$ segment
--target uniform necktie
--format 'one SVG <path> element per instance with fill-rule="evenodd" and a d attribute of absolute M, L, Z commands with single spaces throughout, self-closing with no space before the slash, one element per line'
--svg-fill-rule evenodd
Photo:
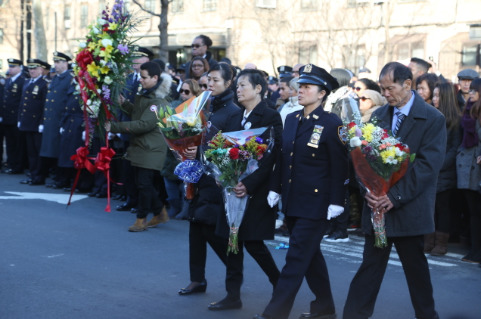
<path fill-rule="evenodd" d="M 405 119 L 406 115 L 404 114 L 400 111 L 396 111 L 395 113 L 397 116 L 397 120 L 394 131 L 393 132 L 394 135 L 397 135 L 397 133 L 399 130 L 404 119 Z"/>
<path fill-rule="evenodd" d="M 241 122 L 241 125 L 244 126 L 246 122 L 247 118 L 246 116 L 243 116 L 243 118 Z"/>

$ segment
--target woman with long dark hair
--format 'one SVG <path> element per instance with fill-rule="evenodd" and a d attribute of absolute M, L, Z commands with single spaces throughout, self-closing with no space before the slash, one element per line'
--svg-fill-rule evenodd
<path fill-rule="evenodd" d="M 436 74 L 430 73 L 425 73 L 417 78 L 416 81 L 416 85 L 417 93 L 424 99 L 426 103 L 431 104 L 432 104 L 433 94 L 434 88 L 438 80 L 438 78 Z"/>
<path fill-rule="evenodd" d="M 481 263 L 481 195 L 480 191 L 481 171 L 481 79 L 477 78 L 470 83 L 469 98 L 464 108 L 461 120 L 461 126 L 463 130 L 462 142 L 456 158 L 457 177 L 458 189 L 462 190 L 469 211 L 470 219 L 471 241 L 471 248 L 468 254 L 462 258 L 463 261 L 475 263 Z"/>
<path fill-rule="evenodd" d="M 199 56 L 195 56 L 191 61 L 190 63 L 189 74 L 190 78 L 199 81 L 201 76 L 206 72 L 208 72 L 210 68 L 209 64 L 207 60 Z"/>
<path fill-rule="evenodd" d="M 438 109 L 444 115 L 446 120 L 447 140 L 446 151 L 443 165 L 439 173 L 435 206 L 435 233 L 425 235 L 424 251 L 435 256 L 440 256 L 447 253 L 447 246 L 451 229 L 450 216 L 450 203 L 452 202 L 456 186 L 456 159 L 457 149 L 461 142 L 461 137 L 459 123 L 460 117 L 459 108 L 457 104 L 454 88 L 449 82 L 438 82 L 433 89 L 433 96 L 432 100 L 434 107 Z M 418 80 L 423 77 L 422 75 Z"/>

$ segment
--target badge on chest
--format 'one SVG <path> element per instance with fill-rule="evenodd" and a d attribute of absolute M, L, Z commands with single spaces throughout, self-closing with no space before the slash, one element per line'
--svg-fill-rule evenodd
<path fill-rule="evenodd" d="M 320 125 L 315 125 L 315 126 L 308 142 L 307 145 L 314 148 L 318 148 L 320 141 L 321 137 L 324 127 Z"/>
<path fill-rule="evenodd" d="M 38 95 L 39 89 L 40 88 L 36 85 L 35 85 L 32 92 L 33 95 Z"/>

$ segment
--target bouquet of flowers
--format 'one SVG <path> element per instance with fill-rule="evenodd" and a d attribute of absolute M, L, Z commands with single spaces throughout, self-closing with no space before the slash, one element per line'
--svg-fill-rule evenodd
<path fill-rule="evenodd" d="M 394 184 L 406 173 L 409 162 L 414 160 L 415 154 L 410 155 L 409 148 L 399 140 L 391 135 L 389 131 L 376 125 L 376 119 L 372 119 L 371 122 L 364 124 L 360 121 L 359 111 L 352 108 L 352 104 L 349 104 L 349 110 L 345 110 L 343 118 L 345 125 L 343 129 L 345 138 L 349 148 L 354 168 L 361 183 L 367 190 L 377 196 L 384 196 Z M 377 211 L 371 211 L 371 218 L 375 235 L 375 247 L 382 248 L 387 247 L 387 238 L 385 228 L 385 217 L 383 212 Z M 353 117 L 352 121 L 346 120 Z"/>
<path fill-rule="evenodd" d="M 208 142 L 204 154 L 207 161 L 206 166 L 207 173 L 213 175 L 216 180 L 222 187 L 227 220 L 230 230 L 227 254 L 231 253 L 238 254 L 238 231 L 243 218 L 248 199 L 248 196 L 238 197 L 233 193 L 233 188 L 244 178 L 256 170 L 259 166 L 259 161 L 263 158 L 264 154 L 272 149 L 273 145 L 272 130 L 268 131 L 270 135 L 268 140 L 261 138 L 264 132 L 268 132 L 266 128 L 255 129 L 224 133 L 220 131 Z"/>
<path fill-rule="evenodd" d="M 117 102 L 125 83 L 125 75 L 131 71 L 132 59 L 129 47 L 132 43 L 129 38 L 129 33 L 135 28 L 136 22 L 133 22 L 132 16 L 123 10 L 123 0 L 116 0 L 111 11 L 106 7 L 101 16 L 94 24 L 89 26 L 89 30 L 85 41 L 80 42 L 73 69 L 77 80 L 80 86 L 80 92 L 84 105 L 84 112 L 90 117 L 98 120 L 99 127 L 103 128 L 103 123 L 113 117 L 113 107 L 119 107 Z M 86 118 L 86 126 L 89 123 Z M 89 135 L 89 129 L 85 130 Z"/>
<path fill-rule="evenodd" d="M 202 141 L 206 125 L 206 119 L 202 111 L 204 107 L 209 99 L 211 92 L 207 90 L 196 98 L 192 98 L 184 102 L 175 110 L 167 106 L 165 110 L 161 108 L 157 114 L 158 124 L 165 139 L 170 148 L 181 162 L 176 168 L 174 172 L 181 179 L 186 183 L 186 193 L 185 197 L 188 199 L 193 199 L 194 195 L 193 183 L 197 183 L 204 171 L 203 165 L 198 160 L 188 160 L 184 157 L 183 152 L 186 148 L 194 146 L 200 146 Z"/>

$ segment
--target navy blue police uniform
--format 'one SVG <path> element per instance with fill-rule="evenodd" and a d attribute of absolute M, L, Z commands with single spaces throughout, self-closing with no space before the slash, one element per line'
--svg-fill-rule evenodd
<path fill-rule="evenodd" d="M 23 172 L 23 151 L 24 143 L 21 143 L 20 136 L 17 125 L 18 119 L 18 111 L 25 81 L 25 77 L 21 71 L 17 76 L 7 79 L 4 90 L 4 102 L 2 110 L 0 110 L 5 137 L 7 161 L 7 168 L 5 172 L 12 174 L 17 174 Z M 10 58 L 8 60 L 9 66 L 22 66 L 23 62 L 19 60 Z"/>
<path fill-rule="evenodd" d="M 43 123 L 43 114 L 48 87 L 47 81 L 41 76 L 35 79 L 26 80 L 19 109 L 18 118 L 18 127 L 20 132 L 25 132 L 25 139 L 27 150 L 27 154 L 31 179 L 28 184 L 35 185 L 40 185 L 45 183 L 45 179 L 40 176 L 40 160 L 39 156 L 42 139 L 42 135 L 39 131 L 39 125 Z M 36 59 L 29 59 L 28 68 L 44 67 L 43 61 Z"/>
<path fill-rule="evenodd" d="M 280 160 L 276 164 L 271 186 L 272 190 L 280 194 L 282 198 L 282 205 L 290 235 L 289 247 L 286 257 L 286 262 L 270 302 L 264 311 L 264 315 L 257 318 L 288 318 L 297 292 L 305 278 L 316 299 L 311 302 L 310 312 L 306 317 L 318 315 L 322 318 L 330 319 L 335 317 L 335 310 L 326 263 L 320 249 L 320 243 L 328 227 L 327 214 L 329 205 L 344 206 L 345 196 L 345 185 L 348 174 L 348 162 L 347 149 L 339 136 L 342 124 L 338 116 L 325 112 L 321 105 L 304 117 L 304 110 L 287 115 L 282 138 L 282 147 Z M 324 70 L 316 66 L 309 64 L 300 69 L 299 84 L 312 84 L 320 86 L 326 93 L 338 87 L 337 81 Z"/>

